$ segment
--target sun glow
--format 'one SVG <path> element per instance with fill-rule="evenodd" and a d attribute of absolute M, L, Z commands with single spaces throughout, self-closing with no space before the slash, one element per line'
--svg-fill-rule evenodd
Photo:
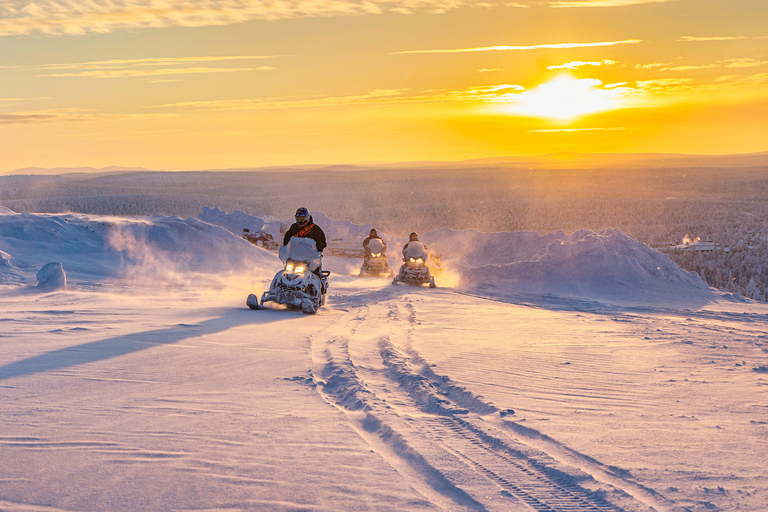
<path fill-rule="evenodd" d="M 620 91 L 613 89 L 600 88 L 602 81 L 595 79 L 578 79 L 568 75 L 563 75 L 553 80 L 540 85 L 534 89 L 520 93 L 515 95 L 515 103 L 505 108 L 506 112 L 518 115 L 556 119 L 566 121 L 579 117 L 618 108 Z"/>

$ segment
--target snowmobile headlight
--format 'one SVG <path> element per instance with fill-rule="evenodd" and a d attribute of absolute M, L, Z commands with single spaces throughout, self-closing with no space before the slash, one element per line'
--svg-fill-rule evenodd
<path fill-rule="evenodd" d="M 305 267 L 301 264 L 296 264 L 298 265 L 294 266 L 293 272 L 297 274 L 301 274 L 305 272 Z"/>
<path fill-rule="evenodd" d="M 286 270 L 287 272 L 292 273 L 294 270 L 294 265 L 293 263 L 289 261 L 286 265 Z"/>
<path fill-rule="evenodd" d="M 410 260 L 410 262 L 417 263 L 422 263 L 422 258 L 415 258 L 411 257 Z"/>
<path fill-rule="evenodd" d="M 410 257 L 410 262 L 411 262 L 415 263 L 416 261 L 416 259 L 412 257 Z"/>
<path fill-rule="evenodd" d="M 377 258 L 381 256 L 381 253 L 371 253 L 372 257 Z"/>

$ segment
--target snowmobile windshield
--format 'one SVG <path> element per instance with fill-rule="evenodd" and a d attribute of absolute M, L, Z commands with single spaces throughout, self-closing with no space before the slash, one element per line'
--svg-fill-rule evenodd
<path fill-rule="evenodd" d="M 310 270 L 313 271 L 320 266 L 321 260 L 321 254 L 316 249 L 316 245 L 314 240 L 310 238 L 292 237 L 287 245 L 281 247 L 278 254 L 283 263 L 287 264 L 289 260 L 296 262 L 305 262 L 309 264 Z"/>
<path fill-rule="evenodd" d="M 406 248 L 405 253 L 406 258 L 416 260 L 420 259 L 423 261 L 425 261 L 427 257 L 427 252 L 426 248 L 423 243 L 416 241 L 410 242 Z"/>
<path fill-rule="evenodd" d="M 374 238 L 369 241 L 367 246 L 369 250 L 373 253 L 381 253 L 385 247 L 385 245 L 382 240 L 378 238 Z"/>

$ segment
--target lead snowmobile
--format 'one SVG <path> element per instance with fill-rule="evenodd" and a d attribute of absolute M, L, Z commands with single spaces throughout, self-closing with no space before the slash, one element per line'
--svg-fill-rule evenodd
<path fill-rule="evenodd" d="M 310 238 L 292 237 L 287 245 L 280 247 L 278 254 L 284 265 L 284 269 L 277 272 L 273 279 L 268 291 L 264 292 L 260 302 L 255 294 L 249 295 L 246 302 L 250 309 L 263 309 L 265 302 L 272 301 L 277 303 L 301 308 L 303 313 L 310 314 L 316 314 L 320 306 L 325 305 L 325 298 L 328 286 L 329 271 L 320 271 L 319 275 L 315 272 L 321 267 L 322 255 L 316 248 L 315 241 Z"/>
<path fill-rule="evenodd" d="M 381 238 L 371 238 L 368 242 L 366 254 L 358 276 L 361 277 L 386 275 L 390 277 L 394 274 L 388 263 L 387 257 L 383 252 L 386 246 Z"/>
<path fill-rule="evenodd" d="M 400 267 L 399 274 L 394 277 L 392 284 L 396 285 L 400 283 L 411 285 L 419 286 L 423 284 L 428 284 L 431 289 L 436 287 L 434 279 L 426 265 L 426 261 L 428 257 L 428 253 L 424 244 L 418 241 L 410 241 L 404 249 L 404 264 Z"/>

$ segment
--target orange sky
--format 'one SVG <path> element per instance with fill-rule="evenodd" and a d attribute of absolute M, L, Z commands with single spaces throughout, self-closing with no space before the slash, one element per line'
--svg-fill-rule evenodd
<path fill-rule="evenodd" d="M 46 1 L 10 0 L 0 5 L 0 173 L 24 167 L 133 166 L 172 170 L 322 163 L 351 163 L 421 160 L 448 160 L 567 151 L 596 152 L 662 152 L 716 154 L 768 151 L 768 2 L 757 0 L 534 0 L 477 2 L 456 0 L 285 0 L 280 2 L 205 0 Z"/>

